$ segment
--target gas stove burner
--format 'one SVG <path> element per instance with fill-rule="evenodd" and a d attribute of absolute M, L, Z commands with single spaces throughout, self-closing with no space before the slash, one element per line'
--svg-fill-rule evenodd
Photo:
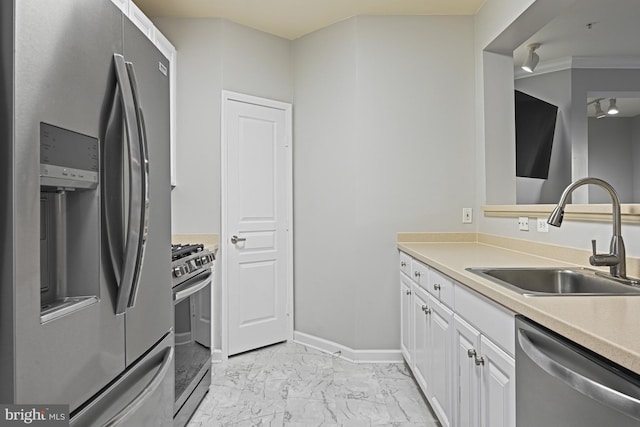
<path fill-rule="evenodd" d="M 176 286 L 209 269 L 214 265 L 215 255 L 209 250 L 205 248 L 203 244 L 178 244 L 172 246 L 172 286 Z"/>
<path fill-rule="evenodd" d="M 203 251 L 205 245 L 201 244 L 176 244 L 172 246 L 172 261 L 174 261 L 187 256 Z"/>

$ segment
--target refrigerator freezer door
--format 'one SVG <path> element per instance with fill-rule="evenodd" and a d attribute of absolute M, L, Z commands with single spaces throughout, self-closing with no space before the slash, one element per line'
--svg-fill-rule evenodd
<path fill-rule="evenodd" d="M 159 69 L 169 69 L 167 60 L 139 30 L 130 21 L 124 21 L 124 56 L 127 62 L 132 63 L 137 79 L 137 92 L 139 96 L 139 105 L 143 112 L 148 144 L 149 173 L 148 236 L 137 289 L 133 289 L 137 295 L 133 307 L 128 308 L 126 314 L 126 360 L 128 364 L 140 357 L 147 349 L 172 327 L 172 313 L 173 307 L 171 287 L 170 262 L 171 258 L 170 223 L 170 155 L 169 100 L 169 77 Z"/>
<path fill-rule="evenodd" d="M 13 400 L 14 382 L 13 368 L 15 355 L 13 347 L 14 314 L 15 308 L 13 304 L 13 267 L 14 263 L 13 246 L 15 232 L 13 228 L 14 214 L 11 203 L 14 193 L 13 145 L 7 142 L 12 141 L 13 131 L 13 105 L 11 101 L 13 97 L 13 32 L 14 27 L 13 14 L 14 6 L 12 2 L 6 1 L 0 1 L 0 100 L 0 141 L 6 141 L 0 145 L 0 232 L 3 236 L 0 240 L 0 269 L 0 376 L 0 402 L 9 402 Z"/>
<path fill-rule="evenodd" d="M 99 212 L 100 190 L 75 191 L 75 196 L 92 207 L 87 214 L 68 219 L 77 231 L 68 242 L 68 274 L 86 277 L 95 288 L 97 302 L 74 312 L 47 322 L 41 320 L 40 273 L 40 185 L 39 181 L 40 137 L 40 123 L 44 122 L 102 140 L 109 106 L 108 100 L 114 93 L 113 54 L 122 51 L 123 15 L 110 1 L 60 0 L 51 3 L 35 0 L 17 0 L 13 3 L 15 8 L 14 75 L 13 151 L 13 224 L 2 224 L 1 227 L 15 227 L 9 232 L 0 231 L 0 235 L 13 236 L 14 277 L 11 283 L 0 283 L 3 288 L 12 287 L 15 316 L 15 324 L 9 334 L 15 338 L 13 374 L 15 382 L 12 399 L 17 403 L 69 404 L 71 412 L 124 370 L 124 316 L 114 315 L 115 291 L 112 279 L 101 270 L 101 246 Z M 73 250 L 96 262 L 89 264 L 74 262 Z M 0 336 L 4 336 L 8 325 L 2 324 Z"/>
<path fill-rule="evenodd" d="M 174 365 L 173 332 L 171 332 L 147 354 L 127 369 L 127 371 L 103 392 L 96 396 L 81 410 L 71 416 L 70 425 L 74 427 L 92 426 L 96 425 L 113 426 L 152 427 L 173 425 L 173 417 L 172 406 L 167 404 L 173 399 Z"/>

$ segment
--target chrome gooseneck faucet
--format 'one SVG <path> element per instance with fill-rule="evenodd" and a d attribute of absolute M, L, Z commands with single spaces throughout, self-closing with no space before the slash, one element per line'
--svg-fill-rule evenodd
<path fill-rule="evenodd" d="M 575 189 L 583 185 L 592 184 L 599 186 L 607 191 L 612 199 L 613 229 L 613 234 L 610 244 L 610 253 L 606 254 L 596 254 L 596 241 L 592 239 L 592 255 L 589 259 L 591 265 L 598 266 L 610 266 L 610 276 L 626 279 L 626 254 L 625 247 L 621 233 L 621 214 L 619 198 L 614 188 L 605 181 L 597 178 L 587 177 L 575 181 L 565 188 L 557 205 L 547 220 L 548 224 L 556 227 L 560 227 L 563 220 L 564 211 L 568 198 Z"/>

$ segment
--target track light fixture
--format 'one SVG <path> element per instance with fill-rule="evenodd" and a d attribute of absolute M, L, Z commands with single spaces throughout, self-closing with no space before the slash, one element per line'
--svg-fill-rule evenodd
<path fill-rule="evenodd" d="M 599 119 L 606 117 L 608 115 L 602 110 L 599 99 L 598 101 L 595 102 L 595 108 L 596 118 Z"/>
<path fill-rule="evenodd" d="M 606 98 L 595 98 L 587 102 L 587 107 L 593 104 L 595 111 L 595 118 L 600 119 L 609 116 L 613 116 L 619 113 L 619 109 L 618 109 L 616 104 L 617 98 L 609 98 L 609 106 L 605 113 L 601 107 L 600 101 L 606 101 Z"/>
<path fill-rule="evenodd" d="M 540 43 L 534 43 L 527 46 L 528 50 L 528 54 L 521 68 L 525 71 L 531 73 L 533 72 L 535 68 L 539 61 L 539 56 L 535 52 L 536 49 L 540 47 Z"/>

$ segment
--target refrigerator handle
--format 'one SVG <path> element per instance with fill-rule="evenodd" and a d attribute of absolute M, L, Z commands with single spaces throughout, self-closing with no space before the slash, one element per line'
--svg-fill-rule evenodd
<path fill-rule="evenodd" d="M 162 361 L 161 365 L 156 373 L 150 381 L 138 395 L 124 408 L 104 424 L 103 427 L 109 427 L 119 425 L 144 404 L 144 403 L 155 391 L 163 381 L 170 367 L 171 368 L 174 355 L 174 351 L 173 347 L 170 347 L 165 350 L 165 354 Z"/>
<path fill-rule="evenodd" d="M 104 224 L 105 241 L 113 273 L 118 283 L 122 274 L 122 261 L 124 246 L 122 207 L 122 184 L 123 168 L 122 155 L 123 113 L 123 102 L 119 84 L 115 84 L 113 101 L 102 146 L 101 161 L 101 169 L 102 173 L 101 184 L 103 210 L 102 217 Z"/>
<path fill-rule="evenodd" d="M 640 421 L 640 401 L 632 396 L 622 393 L 595 380 L 587 377 L 575 371 L 569 367 L 550 357 L 540 350 L 529 338 L 526 334 L 535 334 L 535 332 L 519 328 L 517 338 L 520 346 L 524 352 L 533 362 L 550 375 L 558 379 L 577 391 L 603 404 L 613 408 Z M 564 350 L 558 346 L 557 351 Z"/>
<path fill-rule="evenodd" d="M 128 218 L 125 237 L 122 273 L 119 279 L 119 287 L 116 305 L 116 314 L 121 314 L 125 312 L 130 300 L 131 290 L 138 275 L 139 268 L 140 238 L 143 226 L 143 213 L 142 190 L 145 183 L 141 169 L 143 161 L 142 157 L 136 105 L 134 101 L 134 95 L 123 56 L 119 54 L 114 54 L 114 63 L 123 106 L 125 123 L 124 127 L 127 138 L 129 173 L 129 189 Z M 107 236 L 109 240 L 113 236 Z"/>
<path fill-rule="evenodd" d="M 141 195 L 142 202 L 140 214 L 141 218 L 140 222 L 141 227 L 139 235 L 138 248 L 136 255 L 136 268 L 128 300 L 127 307 L 134 307 L 139 287 L 140 275 L 142 268 L 148 235 L 149 211 L 149 163 L 146 125 L 143 111 L 141 106 L 134 65 L 130 62 L 126 62 L 126 67 L 130 82 L 136 111 L 137 125 L 139 133 L 139 147 L 142 161 L 139 165 L 142 180 Z"/>

